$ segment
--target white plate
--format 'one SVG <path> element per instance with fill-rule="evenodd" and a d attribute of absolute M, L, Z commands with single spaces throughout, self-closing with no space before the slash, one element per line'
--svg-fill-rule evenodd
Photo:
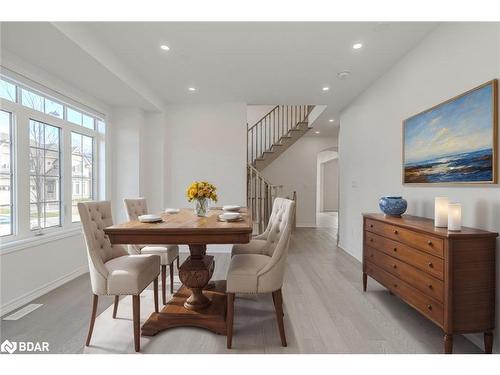
<path fill-rule="evenodd" d="M 241 219 L 241 214 L 237 213 L 232 213 L 227 212 L 220 215 L 219 214 L 219 219 L 223 220 L 224 221 L 237 221 Z"/>
<path fill-rule="evenodd" d="M 160 216 L 152 214 L 148 214 L 146 215 L 142 215 L 138 217 L 138 220 L 141 222 L 148 223 L 162 221 L 162 219 Z"/>
<path fill-rule="evenodd" d="M 180 209 L 176 208 L 166 208 L 164 213 L 175 214 L 180 212 Z"/>
<path fill-rule="evenodd" d="M 226 205 L 222 207 L 223 212 L 224 211 L 231 212 L 240 212 L 238 211 L 242 208 L 240 206 L 236 205 Z"/>
<path fill-rule="evenodd" d="M 221 214 L 220 216 L 219 214 L 218 219 L 219 217 L 219 221 L 226 222 L 238 222 L 243 220 L 243 216 L 242 218 L 241 216 L 233 219 L 224 219 Z"/>

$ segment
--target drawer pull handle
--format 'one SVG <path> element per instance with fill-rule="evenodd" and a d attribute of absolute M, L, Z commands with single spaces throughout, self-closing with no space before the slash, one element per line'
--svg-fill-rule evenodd
<path fill-rule="evenodd" d="M 429 262 L 428 265 L 430 268 L 433 268 L 433 263 L 431 262 Z"/>
<path fill-rule="evenodd" d="M 429 246 L 432 246 L 433 244 L 431 240 L 430 240 L 427 242 Z"/>
<path fill-rule="evenodd" d="M 396 230 L 394 230 L 394 234 L 398 234 L 398 231 Z"/>
<path fill-rule="evenodd" d="M 373 224 L 370 224 L 370 228 L 373 228 Z"/>
<path fill-rule="evenodd" d="M 373 238 L 370 238 L 370 242 L 373 242 Z"/>
<path fill-rule="evenodd" d="M 395 252 L 397 252 L 397 247 L 394 247 L 393 250 Z"/>
<path fill-rule="evenodd" d="M 399 286 L 396 284 L 393 285 L 395 289 L 396 288 Z"/>
<path fill-rule="evenodd" d="M 429 284 L 428 287 L 429 289 L 433 289 L 433 288 L 432 284 Z"/>
<path fill-rule="evenodd" d="M 396 269 L 397 267 L 396 263 L 395 265 L 394 263 L 393 268 Z"/>
<path fill-rule="evenodd" d="M 430 305 L 427 305 L 427 309 L 430 310 L 432 310 L 432 305 L 428 304 Z"/>

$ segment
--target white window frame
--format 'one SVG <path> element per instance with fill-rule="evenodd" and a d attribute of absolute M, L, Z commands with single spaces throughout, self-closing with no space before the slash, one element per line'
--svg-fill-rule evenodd
<path fill-rule="evenodd" d="M 4 110 L 0 107 L 1 110 L 9 114 L 10 128 L 10 167 L 9 171 L 10 177 L 10 205 L 11 209 L 10 213 L 11 227 L 10 234 L 2 236 L 0 236 L 0 239 L 2 242 L 11 237 L 16 233 L 16 203 L 15 198 L 16 186 L 15 175 L 14 171 L 16 171 L 15 162 L 15 137 L 14 116 L 12 112 Z"/>
<path fill-rule="evenodd" d="M 11 113 L 12 158 L 13 178 L 12 185 L 14 189 L 12 193 L 13 215 L 12 234 L 0 238 L 2 245 L 9 244 L 16 246 L 16 242 L 39 239 L 38 235 L 60 235 L 66 232 L 76 230 L 81 227 L 81 222 L 72 222 L 72 185 L 71 132 L 77 133 L 91 137 L 93 141 L 92 200 L 104 199 L 105 185 L 104 173 L 105 157 L 105 129 L 107 121 L 106 116 L 96 111 L 91 113 L 85 106 L 78 103 L 69 98 L 64 99 L 61 95 L 51 95 L 50 89 L 40 90 L 35 82 L 21 80 L 16 76 L 12 77 L 2 73 L 0 77 L 16 85 L 17 101 L 13 102 L 0 99 L 0 109 Z M 30 229 L 30 189 L 29 156 L 29 120 L 37 121 L 55 126 L 60 128 L 60 146 L 61 158 L 60 162 L 61 186 L 61 226 L 45 228 L 40 231 L 34 231 Z M 64 109 L 63 119 L 21 105 L 21 97 L 23 87 L 48 99 L 61 103 Z M 81 125 L 74 124 L 66 120 L 66 110 L 68 106 L 94 118 L 94 130 Z M 104 128 L 98 124 L 100 120 L 104 123 Z M 0 249 L 0 255 L 5 252 Z"/>

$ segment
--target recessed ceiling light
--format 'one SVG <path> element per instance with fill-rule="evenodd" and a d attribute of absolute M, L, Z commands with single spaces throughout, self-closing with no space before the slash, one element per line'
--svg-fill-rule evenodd
<path fill-rule="evenodd" d="M 164 44 L 165 45 L 161 45 L 160 47 L 161 49 L 166 51 L 170 50 L 169 46 Z"/>
<path fill-rule="evenodd" d="M 334 122 L 334 119 L 329 119 L 329 122 L 332 122 L 330 123 Z"/>
<path fill-rule="evenodd" d="M 322 91 L 329 91 L 329 87 L 327 86 L 326 86 L 322 88 Z"/>
<path fill-rule="evenodd" d="M 315 131 L 315 134 L 320 134 L 320 131 Z"/>
<path fill-rule="evenodd" d="M 194 87 L 189 87 L 188 90 L 192 92 L 196 91 L 198 90 Z"/>
<path fill-rule="evenodd" d="M 353 44 L 352 48 L 356 50 L 359 49 L 360 49 L 364 46 L 363 45 L 362 43 L 356 43 L 354 44 Z"/>

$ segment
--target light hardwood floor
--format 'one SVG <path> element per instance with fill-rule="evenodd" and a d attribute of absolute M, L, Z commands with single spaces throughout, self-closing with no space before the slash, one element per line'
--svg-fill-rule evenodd
<path fill-rule="evenodd" d="M 362 293 L 361 276 L 361 264 L 342 250 L 336 247 L 335 231 L 325 228 L 298 228 L 292 238 L 284 287 L 285 326 L 289 347 L 281 347 L 272 304 L 271 296 L 239 296 L 235 303 L 235 327 L 232 350 L 225 349 L 225 337 L 195 328 L 178 328 L 165 331 L 151 338 L 141 337 L 141 349 L 143 353 L 425 353 L 442 353 L 442 333 L 439 329 L 370 278 L 367 293 Z M 91 347 L 83 349 L 90 312 L 90 286 L 88 275 L 84 275 L 33 302 L 45 305 L 18 321 L 1 321 L 1 340 L 50 341 L 51 353 L 133 353 L 133 343 L 130 298 L 125 298 L 121 301 L 117 320 L 111 318 L 111 298 L 101 300 Z M 454 353 L 481 353 L 480 349 L 458 334 L 454 342 Z M 216 278 L 223 279 L 230 259 L 228 254 L 216 253 Z M 144 321 L 152 310 L 151 292 L 146 291 L 141 301 L 141 317 Z"/>

